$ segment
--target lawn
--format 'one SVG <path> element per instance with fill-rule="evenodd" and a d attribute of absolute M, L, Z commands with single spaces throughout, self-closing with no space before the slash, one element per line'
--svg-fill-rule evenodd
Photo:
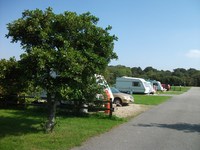
<path fill-rule="evenodd" d="M 178 95 L 183 93 L 189 90 L 191 87 L 181 86 L 172 86 L 170 90 L 163 93 L 166 94 L 171 94 Z"/>
<path fill-rule="evenodd" d="M 28 150 L 26 149 L 34 150 L 60 150 L 64 149 L 66 150 L 79 145 L 86 140 L 91 137 L 107 131 L 116 126 L 126 121 L 126 119 L 120 119 L 116 117 L 109 118 L 109 117 L 103 114 L 95 114 L 83 117 L 68 116 L 63 115 L 57 115 L 57 124 L 54 131 L 50 134 L 44 133 L 41 124 L 45 119 L 45 114 L 43 110 L 30 108 L 26 110 L 18 110 L 0 109 L 0 130 L 1 128 L 0 137 L 0 150 Z"/>
<path fill-rule="evenodd" d="M 171 96 L 166 96 L 152 95 L 140 95 L 134 94 L 133 97 L 134 95 L 135 104 L 150 105 L 157 105 L 162 103 L 171 98 Z"/>
<path fill-rule="evenodd" d="M 184 87 L 176 86 L 172 86 L 170 91 L 161 92 L 157 92 L 158 95 L 146 95 L 134 94 L 134 99 L 136 104 L 151 105 L 157 105 L 166 101 L 172 97 L 171 95 L 178 95 L 183 93 L 189 90 L 192 87 Z M 164 94 L 165 96 L 162 95 Z M 170 96 L 167 96 L 168 95 Z"/>

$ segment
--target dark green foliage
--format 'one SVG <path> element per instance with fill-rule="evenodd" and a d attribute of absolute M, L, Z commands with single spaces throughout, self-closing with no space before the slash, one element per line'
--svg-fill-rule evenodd
<path fill-rule="evenodd" d="M 154 67 L 147 67 L 143 70 L 139 67 L 135 67 L 131 68 L 129 67 L 123 66 L 123 68 L 118 65 L 116 66 L 108 66 L 107 69 L 107 75 L 106 77 L 108 81 L 112 84 L 115 84 L 116 80 L 116 77 L 126 76 L 139 77 L 146 79 L 158 80 L 159 81 L 162 83 L 179 86 L 181 85 L 184 86 L 200 86 L 200 70 L 198 70 L 191 68 L 187 70 L 183 68 L 179 68 L 172 70 L 174 71 L 165 70 L 167 71 L 162 70 L 158 70 L 153 68 Z M 130 69 L 131 73 L 129 71 Z"/>
<path fill-rule="evenodd" d="M 8 28 L 9 32 L 6 37 L 12 37 L 12 42 L 20 42 L 26 53 L 22 54 L 20 62 L 28 79 L 34 80 L 36 85 L 38 85 L 50 93 L 54 95 L 57 93 L 60 95 L 75 95 L 74 99 L 86 99 L 83 94 L 88 86 L 95 82 L 91 77 L 95 74 L 102 73 L 111 59 L 117 58 L 117 55 L 113 52 L 114 40 L 118 40 L 113 34 L 112 36 L 107 32 L 112 28 L 109 26 L 105 29 L 96 26 L 99 19 L 89 13 L 78 15 L 72 12 L 66 12 L 57 15 L 53 13 L 51 8 L 47 8 L 44 12 L 38 9 L 31 11 L 27 10 L 23 12 L 23 17 L 8 24 Z M 52 77 L 51 73 L 58 75 L 57 77 Z M 92 91 L 92 85 L 87 89 Z"/>
<path fill-rule="evenodd" d="M 0 95 L 7 95 L 18 94 L 23 91 L 26 86 L 26 84 L 27 82 L 23 79 L 22 74 L 23 74 L 23 70 L 20 68 L 19 63 L 14 59 L 16 58 L 10 58 L 9 60 L 1 59 L 0 62 Z"/>
<path fill-rule="evenodd" d="M 132 75 L 131 68 L 125 66 L 119 65 L 115 66 L 108 66 L 107 69 L 105 76 L 107 80 L 111 85 L 115 84 L 115 81 L 116 77 L 126 76 L 130 76 Z"/>
<path fill-rule="evenodd" d="M 63 100 L 72 100 L 84 102 L 89 102 L 94 100 L 97 92 L 101 92 L 94 78 L 94 74 L 102 74 L 106 68 L 111 59 L 116 59 L 117 55 L 113 52 L 114 46 L 114 42 L 118 38 L 114 35 L 110 35 L 108 31 L 111 30 L 111 25 L 104 29 L 97 26 L 98 21 L 99 19 L 89 13 L 86 13 L 79 15 L 73 12 L 65 12 L 62 14 L 54 14 L 51 8 L 48 8 L 44 11 L 38 9 L 34 10 L 27 10 L 22 13 L 22 17 L 8 24 L 7 29 L 8 27 L 9 33 L 5 36 L 11 38 L 13 42 L 20 42 L 22 47 L 26 51 L 21 56 L 21 60 L 19 60 L 20 67 L 23 69 L 23 75 L 32 85 L 32 87 L 39 87 L 47 92 L 47 98 L 49 109 L 49 120 L 52 120 L 48 125 L 54 124 L 54 119 L 56 107 L 56 101 Z"/>

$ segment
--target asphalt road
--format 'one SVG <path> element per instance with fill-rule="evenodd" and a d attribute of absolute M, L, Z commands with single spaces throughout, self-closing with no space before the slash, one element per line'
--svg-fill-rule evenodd
<path fill-rule="evenodd" d="M 115 128 L 108 132 L 99 136 L 92 138 L 85 143 L 80 147 L 75 148 L 72 150 L 200 150 L 200 88 L 194 87 L 187 92 L 181 95 L 175 96 L 173 98 L 166 102 L 149 110 L 126 123 L 120 126 Z"/>

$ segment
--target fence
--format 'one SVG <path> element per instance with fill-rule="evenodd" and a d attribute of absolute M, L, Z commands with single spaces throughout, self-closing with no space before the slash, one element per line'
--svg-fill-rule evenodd
<path fill-rule="evenodd" d="M 65 101 L 69 103 L 61 103 L 61 102 L 56 106 L 60 109 L 65 109 L 79 111 L 85 112 L 89 111 L 92 112 L 103 111 L 111 117 L 114 110 L 112 106 L 113 106 L 113 104 L 111 98 L 108 102 L 108 100 L 101 101 L 103 100 L 97 100 L 92 103 L 85 104 L 80 101 Z M 31 96 L 20 95 L 22 96 L 14 95 L 0 95 L 0 106 L 3 107 L 12 107 L 19 106 L 25 108 L 28 106 L 48 107 L 47 106 L 47 101 L 46 97 L 40 97 L 40 101 L 34 101 L 30 103 L 27 103 L 27 99 L 30 98 L 35 98 Z"/>

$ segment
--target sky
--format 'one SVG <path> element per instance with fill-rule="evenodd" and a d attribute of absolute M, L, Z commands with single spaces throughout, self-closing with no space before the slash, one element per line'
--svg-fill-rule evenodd
<path fill-rule="evenodd" d="M 25 52 L 21 48 L 19 43 L 10 43 L 11 39 L 4 38 L 8 32 L 6 24 L 18 19 L 22 16 L 22 12 L 27 9 L 31 10 L 38 9 L 44 10 L 48 7 L 52 7 L 55 14 L 63 13 L 65 11 L 71 11 L 80 14 L 87 12 L 89 12 L 100 19 L 97 25 L 104 28 L 111 24 L 112 28 L 110 34 L 118 36 L 118 41 L 115 41 L 114 51 L 118 54 L 118 60 L 112 60 L 109 65 L 123 65 L 129 67 L 140 67 L 143 69 L 150 66 L 159 70 L 172 70 L 178 68 L 183 68 L 187 69 L 192 68 L 200 70 L 200 0 L 0 0 L 0 59 L 8 59 L 13 56 L 18 60 L 20 59 L 20 55 Z"/>

